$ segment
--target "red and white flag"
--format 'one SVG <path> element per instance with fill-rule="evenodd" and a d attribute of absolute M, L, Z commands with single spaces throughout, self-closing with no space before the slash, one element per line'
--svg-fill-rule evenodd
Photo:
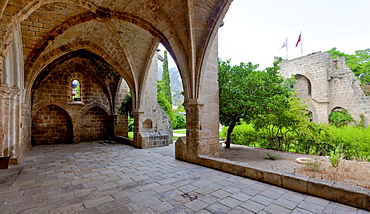
<path fill-rule="evenodd" d="M 284 42 L 284 43 L 279 50 L 279 51 L 283 48 L 287 46 L 287 41 Z"/>
<path fill-rule="evenodd" d="M 301 34 L 300 32 L 298 39 L 298 40 L 295 47 L 297 47 L 299 43 L 300 41 L 301 43 Z"/>

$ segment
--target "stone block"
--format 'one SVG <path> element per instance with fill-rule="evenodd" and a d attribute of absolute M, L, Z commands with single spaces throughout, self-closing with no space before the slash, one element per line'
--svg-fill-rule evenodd
<path fill-rule="evenodd" d="M 234 166 L 234 174 L 241 176 L 245 177 L 243 176 L 245 176 L 245 171 L 246 167 L 244 165 L 236 164 Z"/>
<path fill-rule="evenodd" d="M 225 172 L 228 172 L 234 174 L 234 162 L 226 160 L 224 160 L 222 166 L 221 170 Z"/>
<path fill-rule="evenodd" d="M 222 168 L 223 162 L 213 158 L 209 159 L 211 160 L 211 167 L 218 170 L 222 170 Z"/>
<path fill-rule="evenodd" d="M 206 156 L 201 155 L 200 157 L 204 158 L 203 159 L 203 166 L 205 166 L 211 168 L 212 168 L 212 166 L 213 160 Z"/>
<path fill-rule="evenodd" d="M 257 168 L 256 168 L 249 166 L 250 167 L 245 167 L 245 177 L 246 177 L 258 180 L 262 180 L 263 178 L 263 172 L 262 174 L 261 169 Z"/>
<path fill-rule="evenodd" d="M 265 170 L 261 171 L 263 175 L 263 179 L 262 180 L 268 183 L 273 184 L 278 186 L 282 186 L 282 175 L 278 172 L 271 170 Z"/>
<path fill-rule="evenodd" d="M 307 193 L 313 195 L 317 196 L 330 200 L 332 200 L 332 186 L 333 186 L 335 182 L 326 180 L 322 180 L 311 178 L 310 177 L 307 188 Z"/>
<path fill-rule="evenodd" d="M 179 160 L 186 160 L 186 137 L 179 137 L 177 141 L 175 143 L 175 158 Z"/>
<path fill-rule="evenodd" d="M 363 188 L 344 184 L 340 183 L 336 183 L 333 185 L 332 192 L 332 196 L 333 200 L 339 202 L 339 203 L 343 203 L 363 209 L 369 209 L 369 198 L 370 190 L 368 189 Z"/>
<path fill-rule="evenodd" d="M 309 177 L 307 176 L 297 174 L 289 173 L 283 173 L 282 176 L 282 186 L 288 189 L 289 189 L 304 193 L 307 193 L 307 189 Z"/>

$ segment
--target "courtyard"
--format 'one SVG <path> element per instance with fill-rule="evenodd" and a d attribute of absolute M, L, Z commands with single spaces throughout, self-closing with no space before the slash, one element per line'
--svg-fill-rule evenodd
<path fill-rule="evenodd" d="M 254 180 L 174 159 L 174 145 L 148 149 L 139 149 L 125 145 L 112 145 L 95 141 L 76 144 L 61 144 L 34 146 L 20 165 L 12 166 L 8 169 L 0 171 L 0 213 L 169 213 L 336 213 L 368 213 L 370 212 L 315 197 L 295 192 Z"/>

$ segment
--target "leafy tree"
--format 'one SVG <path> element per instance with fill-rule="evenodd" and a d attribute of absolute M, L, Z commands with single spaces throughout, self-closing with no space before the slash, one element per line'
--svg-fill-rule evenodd
<path fill-rule="evenodd" d="M 350 122 L 354 121 L 354 120 L 350 114 L 349 114 L 347 110 L 342 110 L 344 111 L 335 111 L 330 113 L 329 116 L 329 120 L 330 124 L 335 125 L 337 127 L 341 127 L 346 125 Z"/>
<path fill-rule="evenodd" d="M 118 114 L 124 115 L 128 117 L 128 131 L 130 132 L 134 131 L 134 117 L 132 113 L 132 96 L 130 91 L 124 98 L 118 111 L 120 113 Z"/>
<path fill-rule="evenodd" d="M 168 59 L 167 52 L 165 49 L 164 53 L 163 70 L 161 83 L 163 92 L 166 98 L 172 107 L 172 96 L 170 82 L 170 77 L 168 65 Z"/>
<path fill-rule="evenodd" d="M 344 57 L 346 59 L 346 63 L 349 68 L 354 72 L 356 76 L 360 77 L 361 82 L 362 84 L 366 84 L 370 83 L 370 48 L 362 50 L 358 50 L 354 52 L 356 53 L 351 55 L 350 54 L 346 54 L 337 50 L 336 48 L 332 48 L 332 49 L 326 52 L 330 53 L 332 55 L 333 59 L 340 57 Z"/>
<path fill-rule="evenodd" d="M 185 115 L 184 115 L 180 113 L 174 113 L 174 117 L 175 117 L 177 122 L 177 126 L 173 128 L 176 129 L 182 129 L 186 128 L 186 119 Z"/>
<path fill-rule="evenodd" d="M 158 81 L 157 92 L 157 101 L 164 111 L 171 121 L 173 127 L 176 127 L 177 121 L 176 123 L 176 119 L 173 115 L 172 106 L 168 100 L 166 99 L 164 91 L 164 85 L 160 83 L 162 82 L 160 81 Z"/>
<path fill-rule="evenodd" d="M 310 122 L 307 113 L 305 109 L 305 105 L 301 102 L 299 97 L 292 96 L 288 98 L 289 102 L 289 107 L 285 108 L 281 108 L 276 112 L 267 113 L 256 118 L 253 125 L 257 131 L 264 130 L 267 139 L 269 144 L 266 146 L 269 148 L 280 150 L 288 151 L 290 144 L 289 134 L 293 133 L 305 124 Z"/>
<path fill-rule="evenodd" d="M 130 91 L 124 98 L 121 104 L 121 106 L 118 111 L 121 115 L 125 115 L 125 116 L 133 118 L 132 109 L 132 96 Z"/>
<path fill-rule="evenodd" d="M 267 114 L 276 114 L 289 107 L 289 98 L 292 93 L 292 89 L 283 84 L 285 79 L 277 73 L 279 68 L 277 65 L 281 60 L 275 62 L 273 67 L 268 68 L 264 71 L 256 71 L 259 65 L 254 65 L 251 63 L 240 63 L 240 65 L 230 66 L 230 60 L 224 61 L 219 60 L 218 65 L 219 70 L 218 74 L 220 105 L 220 124 L 229 126 L 227 133 L 226 148 L 230 148 L 231 136 L 234 127 L 243 120 L 250 123 L 257 118 Z"/>

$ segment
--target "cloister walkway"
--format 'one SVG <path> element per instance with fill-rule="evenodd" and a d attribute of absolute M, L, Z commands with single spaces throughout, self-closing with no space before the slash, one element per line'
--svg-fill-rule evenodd
<path fill-rule="evenodd" d="M 173 144 L 168 147 L 147 149 L 138 149 L 124 145 L 109 145 L 96 142 L 83 143 L 66 145 L 54 145 L 34 146 L 21 165 L 13 166 L 9 169 L 0 171 L 0 213 L 149 213 L 293 213 L 370 213 L 363 210 L 288 190 L 261 182 L 173 159 Z"/>

